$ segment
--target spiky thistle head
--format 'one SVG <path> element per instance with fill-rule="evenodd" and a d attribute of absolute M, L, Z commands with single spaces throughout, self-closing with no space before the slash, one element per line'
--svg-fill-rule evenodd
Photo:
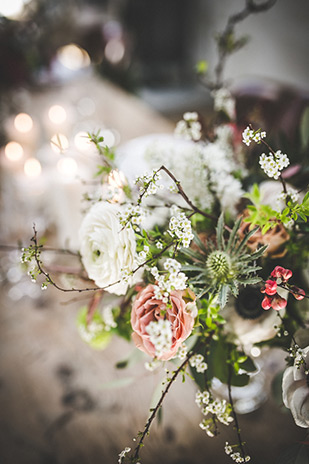
<path fill-rule="evenodd" d="M 232 272 L 232 264 L 230 256 L 224 251 L 220 250 L 216 250 L 211 252 L 206 261 L 206 266 L 211 276 L 215 281 L 224 283 L 228 280 Z"/>
<path fill-rule="evenodd" d="M 195 241 L 198 247 L 198 251 L 187 250 L 183 252 L 190 258 L 193 259 L 193 263 L 183 267 L 184 270 L 192 271 L 193 275 L 189 282 L 196 286 L 197 294 L 200 289 L 199 297 L 209 292 L 218 295 L 218 301 L 222 308 L 226 303 L 230 291 L 237 298 L 239 291 L 239 286 L 254 285 L 261 281 L 261 278 L 255 273 L 262 268 L 257 266 L 256 262 L 262 255 L 268 246 L 264 245 L 252 254 L 246 247 L 247 242 L 252 235 L 256 232 L 257 228 L 248 232 L 243 239 L 239 238 L 238 232 L 241 222 L 242 217 L 236 221 L 233 229 L 228 231 L 228 237 L 225 238 L 226 232 L 224 224 L 223 213 L 219 218 L 216 230 L 216 243 L 208 242 L 207 246 L 195 235 Z"/>

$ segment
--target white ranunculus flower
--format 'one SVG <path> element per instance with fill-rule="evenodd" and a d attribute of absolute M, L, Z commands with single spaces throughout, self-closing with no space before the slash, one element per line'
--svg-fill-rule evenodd
<path fill-rule="evenodd" d="M 304 428 L 309 428 L 309 389 L 307 377 L 303 365 L 299 368 L 295 365 L 287 368 L 284 373 L 282 382 L 283 400 L 285 406 L 290 409 L 296 424 L 297 425 Z M 303 356 L 307 367 L 309 363 L 309 346 L 308 346 L 302 350 Z"/>
<path fill-rule="evenodd" d="M 135 258 L 136 256 L 136 245 L 134 231 L 129 227 L 123 228 L 120 223 L 117 214 L 119 210 L 119 205 L 100 202 L 93 205 L 83 220 L 79 233 L 81 246 L 80 251 L 83 264 L 90 278 L 101 288 L 111 285 L 106 290 L 111 293 L 122 295 L 126 293 L 128 286 L 133 284 L 135 280 L 133 275 L 128 281 L 123 281 L 114 285 L 111 284 L 120 280 L 122 275 L 122 270 L 132 271 L 136 266 Z"/>

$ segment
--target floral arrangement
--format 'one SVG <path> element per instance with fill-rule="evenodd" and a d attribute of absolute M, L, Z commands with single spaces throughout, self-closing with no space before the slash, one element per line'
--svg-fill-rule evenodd
<path fill-rule="evenodd" d="M 141 161 L 136 159 L 136 153 L 120 153 L 106 146 L 100 133 L 89 134 L 89 142 L 96 146 L 100 159 L 97 175 L 98 183 L 86 197 L 86 211 L 79 233 L 81 248 L 75 255 L 83 267 L 74 285 L 63 285 L 45 264 L 44 254 L 48 247 L 41 245 L 35 225 L 31 245 L 23 249 L 22 260 L 33 281 L 39 280 L 43 290 L 51 285 L 64 292 L 87 292 L 91 295 L 87 306 L 81 309 L 78 320 L 81 337 L 94 348 L 104 348 L 115 334 L 133 342 L 148 357 L 145 366 L 148 370 L 159 369 L 171 360 L 172 370 L 167 375 L 160 399 L 152 410 L 143 430 L 138 433 L 133 451 L 128 446 L 119 455 L 118 462 L 141 463 L 140 452 L 150 428 L 177 376 L 191 377 L 197 384 L 196 403 L 201 411 L 201 427 L 210 438 L 218 435 L 221 425 L 234 427 L 235 443 L 225 443 L 225 453 L 235 462 L 249 462 L 251 458 L 239 428 L 233 390 L 235 386 L 246 388 L 256 370 L 256 359 L 261 348 L 279 346 L 289 354 L 282 382 L 283 402 L 290 409 L 296 424 L 305 428 L 309 427 L 308 353 L 309 349 L 306 271 L 309 253 L 308 242 L 309 191 L 295 161 L 273 144 L 264 130 L 249 123 L 246 128 L 236 125 L 234 100 L 227 87 L 218 82 L 221 75 L 218 71 L 216 84 L 213 88 L 215 118 L 207 123 L 194 111 L 185 113 L 175 130 L 175 136 L 162 137 L 143 145 Z M 216 388 L 217 381 L 226 388 L 223 393 Z"/>

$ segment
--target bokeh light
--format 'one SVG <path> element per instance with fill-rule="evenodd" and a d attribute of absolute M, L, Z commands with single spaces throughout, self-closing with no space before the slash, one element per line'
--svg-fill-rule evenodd
<path fill-rule="evenodd" d="M 25 4 L 26 4 L 31 0 L 1 0 L 0 3 L 0 15 L 4 16 L 5 17 L 13 19 L 17 19 L 21 14 L 23 10 Z"/>
<path fill-rule="evenodd" d="M 108 41 L 105 47 L 104 52 L 105 58 L 112 63 L 115 64 L 119 63 L 123 58 L 125 53 L 125 49 L 124 44 L 121 40 L 117 38 L 113 38 Z"/>
<path fill-rule="evenodd" d="M 40 176 L 42 170 L 40 162 L 35 158 L 29 158 L 25 163 L 24 168 L 24 172 L 27 177 L 31 178 L 35 178 Z"/>
<path fill-rule="evenodd" d="M 20 160 L 23 156 L 24 152 L 23 148 L 19 143 L 12 141 L 10 142 L 8 142 L 4 149 L 5 155 L 10 161 L 16 161 Z"/>
<path fill-rule="evenodd" d="M 14 121 L 14 125 L 17 130 L 22 133 L 25 133 L 30 132 L 33 127 L 33 121 L 30 115 L 29 115 L 25 113 L 20 113 L 15 117 Z"/>
<path fill-rule="evenodd" d="M 67 178 L 72 178 L 76 175 L 78 168 L 77 162 L 72 158 L 70 157 L 66 157 L 60 159 L 57 164 L 57 169 L 59 173 L 63 176 Z"/>
<path fill-rule="evenodd" d="M 69 147 L 69 143 L 68 138 L 63 134 L 59 133 L 52 135 L 50 143 L 51 147 L 55 153 L 62 153 L 66 151 Z"/>
<path fill-rule="evenodd" d="M 60 105 L 56 105 L 58 104 L 51 106 L 48 112 L 48 115 L 51 122 L 55 124 L 61 124 L 65 122 L 67 118 L 67 113 L 65 109 Z"/>
<path fill-rule="evenodd" d="M 91 64 L 90 58 L 87 52 L 82 48 L 72 43 L 73 44 L 66 45 L 60 48 L 57 53 L 57 57 L 61 64 L 67 68 L 71 70 L 78 70 L 87 67 Z"/>

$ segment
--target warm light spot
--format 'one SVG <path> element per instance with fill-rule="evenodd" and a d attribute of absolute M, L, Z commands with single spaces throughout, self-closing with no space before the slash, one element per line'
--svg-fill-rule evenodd
<path fill-rule="evenodd" d="M 261 352 L 260 348 L 256 347 L 252 347 L 251 351 L 251 355 L 254 357 L 259 357 L 261 353 Z"/>
<path fill-rule="evenodd" d="M 104 52 L 106 59 L 112 63 L 115 64 L 119 62 L 123 59 L 125 52 L 125 48 L 123 43 L 120 39 L 116 38 L 113 38 L 108 41 L 105 47 Z"/>
<path fill-rule="evenodd" d="M 109 147 L 113 147 L 115 144 L 115 136 L 113 132 L 111 130 L 107 129 L 102 131 L 101 130 L 100 134 L 103 138 L 103 145 L 107 145 Z"/>
<path fill-rule="evenodd" d="M 88 152 L 92 151 L 92 145 L 86 132 L 81 131 L 76 134 L 74 138 L 74 143 L 77 149 L 81 151 L 82 152 Z"/>
<path fill-rule="evenodd" d="M 20 160 L 23 156 L 24 151 L 23 150 L 22 146 L 18 143 L 13 141 L 11 142 L 10 142 L 6 145 L 4 150 L 5 152 L 5 156 L 11 161 L 16 161 Z"/>
<path fill-rule="evenodd" d="M 57 53 L 57 57 L 62 65 L 71 70 L 78 70 L 85 67 L 89 66 L 91 62 L 88 53 L 84 49 L 80 47 L 75 44 L 71 44 L 63 46 L 59 49 Z"/>
<path fill-rule="evenodd" d="M 40 162 L 36 159 L 34 158 L 30 158 L 25 162 L 24 167 L 24 171 L 26 176 L 32 178 L 38 177 L 41 173 L 42 170 Z"/>
<path fill-rule="evenodd" d="M 55 105 L 51 106 L 48 112 L 48 115 L 51 122 L 55 124 L 61 124 L 66 121 L 67 117 L 67 114 L 64 108 L 60 105 Z"/>
<path fill-rule="evenodd" d="M 14 120 L 14 125 L 16 129 L 20 132 L 25 133 L 30 132 L 33 127 L 33 121 L 29 114 L 23 113 L 21 113 L 17 115 Z"/>
<path fill-rule="evenodd" d="M 11 18 L 13 19 L 17 17 L 22 13 L 24 5 L 30 1 L 20 0 L 1 0 L 0 3 L 0 15 L 5 16 L 3 17 Z"/>
<path fill-rule="evenodd" d="M 72 158 L 70 157 L 66 157 L 60 159 L 57 164 L 57 169 L 60 174 L 67 178 L 72 178 L 76 175 L 78 168 L 77 162 Z"/>
<path fill-rule="evenodd" d="M 63 153 L 67 150 L 69 146 L 69 142 L 67 138 L 64 134 L 59 133 L 54 135 L 53 135 L 50 142 L 52 148 L 54 152 L 59 153 Z"/>

